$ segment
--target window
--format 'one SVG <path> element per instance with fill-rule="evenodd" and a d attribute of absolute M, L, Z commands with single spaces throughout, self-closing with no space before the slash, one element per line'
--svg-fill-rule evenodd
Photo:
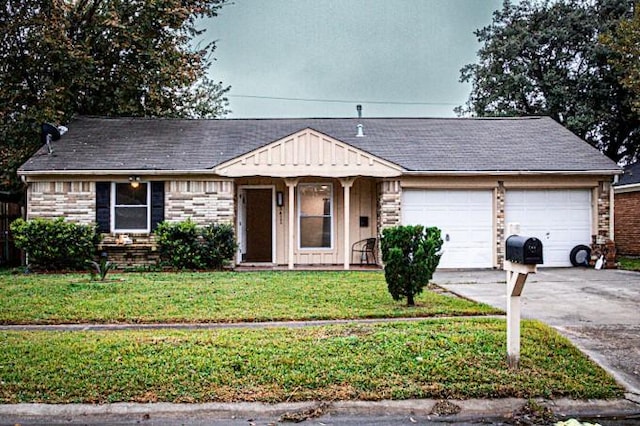
<path fill-rule="evenodd" d="M 129 183 L 113 183 L 112 186 L 114 205 L 113 203 L 113 230 L 117 232 L 119 231 L 136 232 L 149 232 L 150 228 L 150 193 L 147 183 L 140 182 L 136 188 Z"/>
<path fill-rule="evenodd" d="M 299 244 L 300 248 L 312 249 L 317 248 L 328 249 L 332 248 L 332 187 L 330 184 L 300 184 L 298 187 L 299 217 Z"/>

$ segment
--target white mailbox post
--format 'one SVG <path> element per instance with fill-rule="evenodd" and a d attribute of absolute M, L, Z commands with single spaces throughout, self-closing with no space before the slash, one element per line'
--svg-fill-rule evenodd
<path fill-rule="evenodd" d="M 542 262 L 542 245 L 538 239 L 518 236 L 521 227 L 516 223 L 510 223 L 507 230 L 511 236 L 505 242 L 505 253 L 504 268 L 506 272 L 507 308 L 507 360 L 509 368 L 518 369 L 520 357 L 520 320 L 521 316 L 520 305 L 520 298 L 528 275 L 537 272 L 537 264 Z"/>
<path fill-rule="evenodd" d="M 521 316 L 520 303 L 520 299 L 524 286 L 526 280 L 529 274 L 537 272 L 537 265 L 524 265 L 504 260 L 504 269 L 507 274 L 507 361 L 510 368 L 517 369 L 519 364 L 520 354 L 520 320 Z"/>

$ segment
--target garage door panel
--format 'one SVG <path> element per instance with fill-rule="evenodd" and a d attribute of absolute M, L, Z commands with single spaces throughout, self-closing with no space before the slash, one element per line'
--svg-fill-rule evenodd
<path fill-rule="evenodd" d="M 439 268 L 493 267 L 493 220 L 492 191 L 462 190 L 425 190 L 407 189 L 403 191 L 402 218 L 402 224 L 420 224 L 426 226 L 436 226 L 441 229 L 442 233 L 444 252 L 440 262 Z"/>
<path fill-rule="evenodd" d="M 566 190 L 508 190 L 506 194 L 505 209 L 505 222 L 506 226 L 510 223 L 520 223 L 521 235 L 532 236 L 541 240 L 543 244 L 544 266 L 571 266 L 569 255 L 572 248 L 579 244 L 589 244 L 591 233 L 591 191 L 587 189 L 568 189 Z"/>

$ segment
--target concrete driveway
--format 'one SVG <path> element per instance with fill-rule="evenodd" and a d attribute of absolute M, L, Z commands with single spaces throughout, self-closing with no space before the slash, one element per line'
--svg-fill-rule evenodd
<path fill-rule="evenodd" d="M 613 375 L 629 392 L 628 398 L 640 403 L 640 273 L 614 270 L 598 270 L 583 268 L 539 268 L 537 274 L 529 275 L 521 299 L 522 317 L 540 320 L 552 326 L 568 338 L 579 348 Z M 506 310 L 506 275 L 504 271 L 481 270 L 477 271 L 437 271 L 432 281 L 456 294 Z"/>

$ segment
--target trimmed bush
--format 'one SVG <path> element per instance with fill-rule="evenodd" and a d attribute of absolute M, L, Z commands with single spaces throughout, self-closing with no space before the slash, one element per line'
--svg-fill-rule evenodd
<path fill-rule="evenodd" d="M 181 222 L 163 222 L 159 224 L 155 232 L 157 238 L 158 248 L 162 264 L 177 269 L 189 269 L 193 270 L 212 269 L 221 269 L 232 259 L 236 249 L 233 227 L 226 224 L 219 225 L 213 224 L 203 227 L 199 227 L 189 219 Z"/>
<path fill-rule="evenodd" d="M 16 246 L 27 253 L 29 266 L 34 269 L 50 271 L 59 270 L 86 270 L 86 261 L 94 258 L 96 247 L 100 240 L 100 236 L 96 231 L 96 225 L 87 225 L 65 222 L 63 218 L 58 218 L 54 220 L 37 218 L 26 221 L 20 218 L 13 222 L 10 227 L 14 237 Z"/>
<path fill-rule="evenodd" d="M 384 270 L 389 292 L 394 300 L 400 300 L 406 297 L 408 306 L 415 306 L 414 296 L 420 294 L 431 278 L 439 262 L 441 255 L 440 251 L 443 243 L 440 230 L 436 227 L 424 227 L 420 225 L 414 226 L 400 226 L 384 229 L 382 233 L 381 245 L 382 259 L 385 265 Z"/>
<path fill-rule="evenodd" d="M 235 254 L 237 247 L 235 240 L 234 231 L 233 227 L 228 224 L 211 224 L 202 229 L 203 247 L 202 258 L 207 266 L 214 269 L 221 269 L 231 260 Z"/>

